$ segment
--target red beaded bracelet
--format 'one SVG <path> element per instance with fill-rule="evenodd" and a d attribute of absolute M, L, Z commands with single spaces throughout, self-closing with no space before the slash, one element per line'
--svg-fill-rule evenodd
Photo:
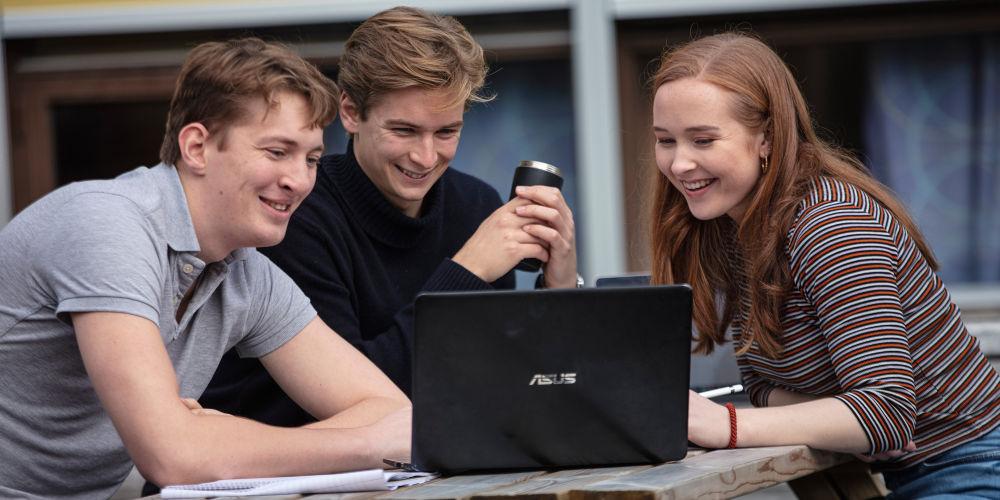
<path fill-rule="evenodd" d="M 736 410 L 733 403 L 729 402 L 725 404 L 729 414 L 730 426 L 730 437 L 729 442 L 727 448 L 732 449 L 736 448 L 737 440 L 737 423 Z"/>

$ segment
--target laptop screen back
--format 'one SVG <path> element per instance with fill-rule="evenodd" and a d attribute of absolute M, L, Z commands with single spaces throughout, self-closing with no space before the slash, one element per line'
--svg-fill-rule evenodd
<path fill-rule="evenodd" d="M 657 286 L 653 287 L 526 291 L 441 293 L 419 295 L 416 304 L 416 334 L 414 350 L 413 397 L 414 408 L 413 461 L 419 469 L 452 472 L 465 470 L 557 467 L 660 462 L 682 458 L 686 451 L 688 374 L 691 311 L 690 290 L 683 286 Z"/>

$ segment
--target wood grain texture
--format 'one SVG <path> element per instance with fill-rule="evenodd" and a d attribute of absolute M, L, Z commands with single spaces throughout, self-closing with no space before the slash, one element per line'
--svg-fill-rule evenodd
<path fill-rule="evenodd" d="M 729 498 L 804 476 L 850 460 L 848 455 L 813 450 L 804 446 L 786 446 L 729 450 L 717 450 L 687 459 L 681 462 L 662 465 L 643 471 L 589 485 L 571 492 L 569 498 L 576 500 L 612 497 L 626 499 L 660 499 Z"/>
<path fill-rule="evenodd" d="M 428 483 L 391 492 L 376 492 L 272 497 L 271 500 L 287 500 L 306 498 L 313 500 L 428 499 L 494 500 L 499 499 L 561 500 L 612 499 L 636 500 L 655 499 L 702 499 L 729 498 L 792 480 L 795 492 L 834 498 L 871 498 L 885 492 L 873 482 L 866 465 L 856 461 L 848 455 L 810 449 L 806 445 L 710 451 L 691 450 L 683 461 L 651 466 L 632 466 L 549 471 L 544 470 L 495 474 L 461 475 L 437 479 Z"/>
<path fill-rule="evenodd" d="M 652 466 L 640 466 L 617 467 L 565 470 L 557 471 L 493 490 L 473 495 L 473 499 L 507 499 L 512 498 L 536 500 L 552 500 L 568 498 L 570 492 L 576 489 L 582 489 L 594 483 L 642 471 Z"/>

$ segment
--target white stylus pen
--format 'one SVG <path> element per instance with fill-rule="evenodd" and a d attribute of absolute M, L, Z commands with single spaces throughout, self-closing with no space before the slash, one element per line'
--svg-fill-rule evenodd
<path fill-rule="evenodd" d="M 726 395 L 738 393 L 743 391 L 743 387 L 740 383 L 735 385 L 721 388 L 713 389 L 699 393 L 700 396 L 707 398 L 711 398 Z"/>

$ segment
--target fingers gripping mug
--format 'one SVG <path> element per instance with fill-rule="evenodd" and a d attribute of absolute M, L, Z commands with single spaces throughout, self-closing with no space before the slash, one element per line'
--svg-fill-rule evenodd
<path fill-rule="evenodd" d="M 552 165 L 538 161 L 522 160 L 515 171 L 509 198 L 512 199 L 517 196 L 515 191 L 517 186 L 529 186 L 540 185 L 554 187 L 560 190 L 564 182 L 560 169 Z M 537 272 L 540 268 L 542 263 L 539 259 L 530 258 L 522 260 L 515 269 L 530 272 Z"/>

